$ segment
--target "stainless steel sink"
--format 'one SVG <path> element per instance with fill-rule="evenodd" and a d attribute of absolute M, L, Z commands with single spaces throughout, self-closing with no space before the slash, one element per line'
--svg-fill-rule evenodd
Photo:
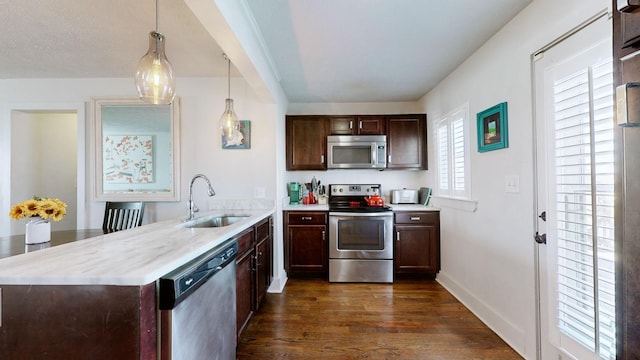
<path fill-rule="evenodd" d="M 250 216 L 248 215 L 219 215 L 221 216 L 207 217 L 193 220 L 185 223 L 183 227 L 190 228 L 209 228 L 222 227 L 227 226 L 246 219 Z"/>

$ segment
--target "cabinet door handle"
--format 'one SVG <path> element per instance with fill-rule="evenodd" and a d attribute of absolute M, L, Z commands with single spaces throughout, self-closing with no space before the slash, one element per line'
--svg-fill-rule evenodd
<path fill-rule="evenodd" d="M 324 157 L 324 155 L 321 155 L 321 163 L 324 163 L 325 162 Z"/>
<path fill-rule="evenodd" d="M 410 220 L 413 221 L 420 221 L 421 219 L 421 218 L 417 216 L 418 217 L 410 217 Z"/>
<path fill-rule="evenodd" d="M 322 241 L 325 241 L 326 233 L 326 232 L 324 229 L 322 232 Z"/>
<path fill-rule="evenodd" d="M 256 256 L 254 258 L 255 260 L 255 264 L 256 270 L 260 264 L 261 266 L 260 257 L 261 255 L 262 257 L 262 252 L 258 252 Z"/>
<path fill-rule="evenodd" d="M 349 128 L 351 129 L 354 127 L 352 125 L 353 121 L 350 121 L 349 124 Z"/>
<path fill-rule="evenodd" d="M 305 216 L 301 217 L 301 220 L 306 221 L 311 221 L 312 219 L 312 217 L 308 216 Z"/>
<path fill-rule="evenodd" d="M 389 154 L 388 157 L 388 163 L 391 163 L 391 154 Z"/>
<path fill-rule="evenodd" d="M 362 121 L 359 121 L 359 127 L 361 130 L 363 126 Z"/>
<path fill-rule="evenodd" d="M 400 241 L 400 233 L 398 230 L 396 233 L 396 240 L 399 241 Z"/>

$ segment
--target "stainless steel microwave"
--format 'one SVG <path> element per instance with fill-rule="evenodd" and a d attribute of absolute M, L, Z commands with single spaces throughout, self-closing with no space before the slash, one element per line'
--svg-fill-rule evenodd
<path fill-rule="evenodd" d="M 331 135 L 327 137 L 327 145 L 328 157 L 327 168 L 332 169 L 382 169 L 386 168 L 387 162 L 386 135 Z"/>

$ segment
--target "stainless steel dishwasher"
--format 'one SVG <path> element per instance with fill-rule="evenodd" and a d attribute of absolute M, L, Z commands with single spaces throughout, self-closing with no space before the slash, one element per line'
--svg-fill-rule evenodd
<path fill-rule="evenodd" d="M 214 359 L 227 360 L 236 359 L 236 272 L 235 259 L 238 251 L 237 240 L 231 243 L 227 243 L 212 250 L 161 278 L 159 282 L 160 340 L 161 359 L 209 360 Z"/>

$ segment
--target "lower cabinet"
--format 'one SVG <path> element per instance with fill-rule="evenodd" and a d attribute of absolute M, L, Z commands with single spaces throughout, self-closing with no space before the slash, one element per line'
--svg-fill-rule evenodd
<path fill-rule="evenodd" d="M 141 286 L 87 285 L 0 285 L 1 302 L 0 333 L 0 359 L 7 360 L 40 359 L 117 359 L 129 360 L 159 359 L 157 332 L 158 325 L 156 299 L 156 282 Z"/>
<path fill-rule="evenodd" d="M 264 298 L 271 283 L 272 275 L 272 240 L 272 231 L 271 218 L 270 218 L 256 225 L 256 240 L 254 264 L 256 283 L 256 288 L 255 309 L 258 310 Z"/>
<path fill-rule="evenodd" d="M 238 255 L 236 259 L 236 321 L 237 337 L 239 338 L 255 312 L 258 310 L 271 283 L 272 275 L 272 247 L 273 240 L 272 217 L 269 217 L 237 235 L 238 247 Z"/>
<path fill-rule="evenodd" d="M 431 212 L 395 212 L 394 241 L 394 271 L 396 275 L 422 275 L 422 274 L 435 276 L 440 269 L 440 242 L 439 219 L 439 212 L 435 211 Z"/>
<path fill-rule="evenodd" d="M 254 232 L 252 227 L 244 232 L 238 235 L 238 247 L 239 251 L 236 260 L 236 327 L 238 339 L 251 318 L 253 314 L 254 308 L 255 280 L 253 274 L 254 238 Z"/>
<path fill-rule="evenodd" d="M 328 265 L 327 222 L 328 216 L 328 212 L 308 211 L 284 211 L 285 268 L 289 274 L 314 274 L 319 275 L 327 273 Z"/>

